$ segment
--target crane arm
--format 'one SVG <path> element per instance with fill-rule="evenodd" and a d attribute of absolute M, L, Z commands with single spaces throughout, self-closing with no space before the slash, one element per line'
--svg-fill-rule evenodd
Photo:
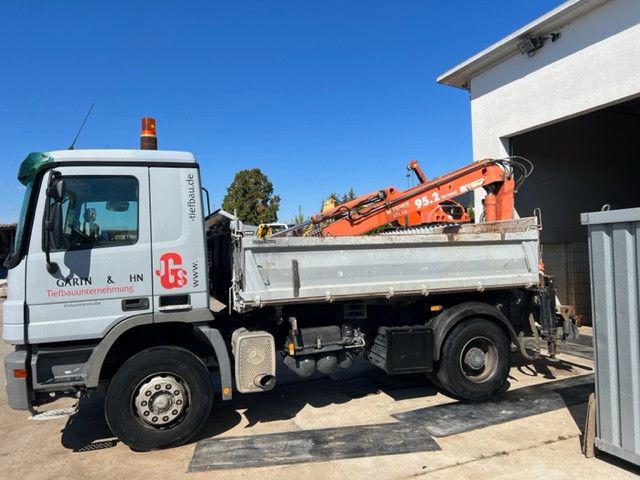
<path fill-rule="evenodd" d="M 418 225 L 427 223 L 455 221 L 442 207 L 456 197 L 483 187 L 487 192 L 484 204 L 486 221 L 506 220 L 513 218 L 515 183 L 512 169 L 507 160 L 496 160 L 486 159 L 466 166 L 447 174 L 428 181 L 415 161 L 411 161 L 408 168 L 414 171 L 421 183 L 405 191 L 401 191 L 391 187 L 364 195 L 310 218 L 313 224 L 320 226 L 322 235 L 338 236 L 349 235 L 360 235 L 393 222 L 403 226 Z"/>

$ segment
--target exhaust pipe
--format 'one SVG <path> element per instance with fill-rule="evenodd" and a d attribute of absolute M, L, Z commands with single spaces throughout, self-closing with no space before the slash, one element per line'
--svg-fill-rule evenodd
<path fill-rule="evenodd" d="M 276 381 L 275 376 L 268 374 L 262 374 L 255 377 L 254 381 L 254 385 L 262 390 L 267 391 L 273 389 L 275 385 Z"/>

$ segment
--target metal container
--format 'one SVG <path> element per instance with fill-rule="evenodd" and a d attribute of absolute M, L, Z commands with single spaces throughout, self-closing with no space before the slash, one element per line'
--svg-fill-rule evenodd
<path fill-rule="evenodd" d="M 597 420 L 596 427 L 596 448 L 640 466 L 640 343 L 639 339 L 640 245 L 640 208 L 584 213 L 581 218 L 582 224 L 588 226 L 596 373 Z"/>
<path fill-rule="evenodd" d="M 534 217 L 495 223 L 446 226 L 430 229 L 427 234 L 354 236 L 350 237 L 294 237 L 260 238 L 245 236 L 240 238 L 233 253 L 233 308 L 238 311 L 265 306 L 307 302 L 330 302 L 338 300 L 414 295 L 508 288 L 525 288 L 537 285 L 539 278 L 539 232 Z"/>

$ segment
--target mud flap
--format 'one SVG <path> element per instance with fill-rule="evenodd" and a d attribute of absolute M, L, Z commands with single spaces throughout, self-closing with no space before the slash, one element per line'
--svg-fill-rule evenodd
<path fill-rule="evenodd" d="M 221 390 L 223 400 L 232 400 L 233 383 L 230 363 L 228 351 L 219 330 L 211 328 L 205 325 L 197 326 L 210 342 L 215 352 L 220 372 Z"/>

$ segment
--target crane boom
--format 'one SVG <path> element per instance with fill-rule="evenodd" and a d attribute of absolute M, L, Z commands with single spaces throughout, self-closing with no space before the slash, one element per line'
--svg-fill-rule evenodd
<path fill-rule="evenodd" d="M 488 192 L 483 202 L 485 214 L 484 218 L 487 222 L 512 219 L 516 186 L 512 159 L 485 159 L 468 165 L 442 176 L 428 181 L 415 160 L 411 161 L 407 168 L 415 172 L 420 182 L 417 186 L 401 191 L 391 187 L 367 194 L 311 217 L 311 222 L 315 227 L 312 232 L 325 236 L 361 235 L 388 224 L 395 224 L 404 227 L 433 223 L 469 221 L 469 216 L 460 205 L 453 201 L 454 198 L 482 187 Z M 524 179 L 530 172 L 521 163 L 515 163 L 520 167 Z"/>

